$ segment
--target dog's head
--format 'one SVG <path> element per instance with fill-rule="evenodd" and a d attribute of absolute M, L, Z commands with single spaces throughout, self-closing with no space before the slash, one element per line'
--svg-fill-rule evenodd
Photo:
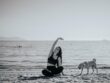
<path fill-rule="evenodd" d="M 79 69 L 83 68 L 81 66 L 81 64 L 79 64 L 78 69 Z"/>
<path fill-rule="evenodd" d="M 78 67 L 78 69 L 82 69 L 84 67 L 86 62 L 82 62 L 84 63 L 80 63 Z"/>

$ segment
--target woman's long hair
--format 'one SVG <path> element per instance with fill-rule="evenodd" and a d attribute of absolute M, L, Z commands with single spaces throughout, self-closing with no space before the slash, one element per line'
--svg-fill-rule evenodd
<path fill-rule="evenodd" d="M 59 48 L 59 53 L 58 51 L 57 56 L 61 58 L 61 64 L 62 62 L 62 50 L 60 46 L 56 47 Z"/>

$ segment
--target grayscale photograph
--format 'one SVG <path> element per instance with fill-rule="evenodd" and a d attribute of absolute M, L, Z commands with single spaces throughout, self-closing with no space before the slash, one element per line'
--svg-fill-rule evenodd
<path fill-rule="evenodd" d="M 110 0 L 0 0 L 0 83 L 110 83 Z"/>

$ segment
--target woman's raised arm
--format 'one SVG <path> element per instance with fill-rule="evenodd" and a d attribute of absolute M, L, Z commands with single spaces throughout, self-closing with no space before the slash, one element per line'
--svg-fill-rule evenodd
<path fill-rule="evenodd" d="M 58 40 L 62 40 L 64 39 L 60 37 L 56 39 L 53 44 L 49 53 L 49 58 L 51 56 L 55 46 L 57 44 Z"/>

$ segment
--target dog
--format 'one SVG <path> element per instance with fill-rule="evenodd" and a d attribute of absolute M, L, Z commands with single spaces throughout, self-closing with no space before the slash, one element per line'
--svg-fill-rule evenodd
<path fill-rule="evenodd" d="M 93 75 L 94 71 L 95 68 L 98 75 L 98 70 L 96 62 L 96 61 L 95 57 L 92 61 L 86 61 L 82 63 L 81 62 L 78 66 L 78 69 L 82 69 L 81 70 L 80 76 L 82 73 L 84 68 L 88 69 L 87 70 L 87 74 L 89 74 L 89 70 L 90 66 L 92 69 L 92 73 Z"/>

